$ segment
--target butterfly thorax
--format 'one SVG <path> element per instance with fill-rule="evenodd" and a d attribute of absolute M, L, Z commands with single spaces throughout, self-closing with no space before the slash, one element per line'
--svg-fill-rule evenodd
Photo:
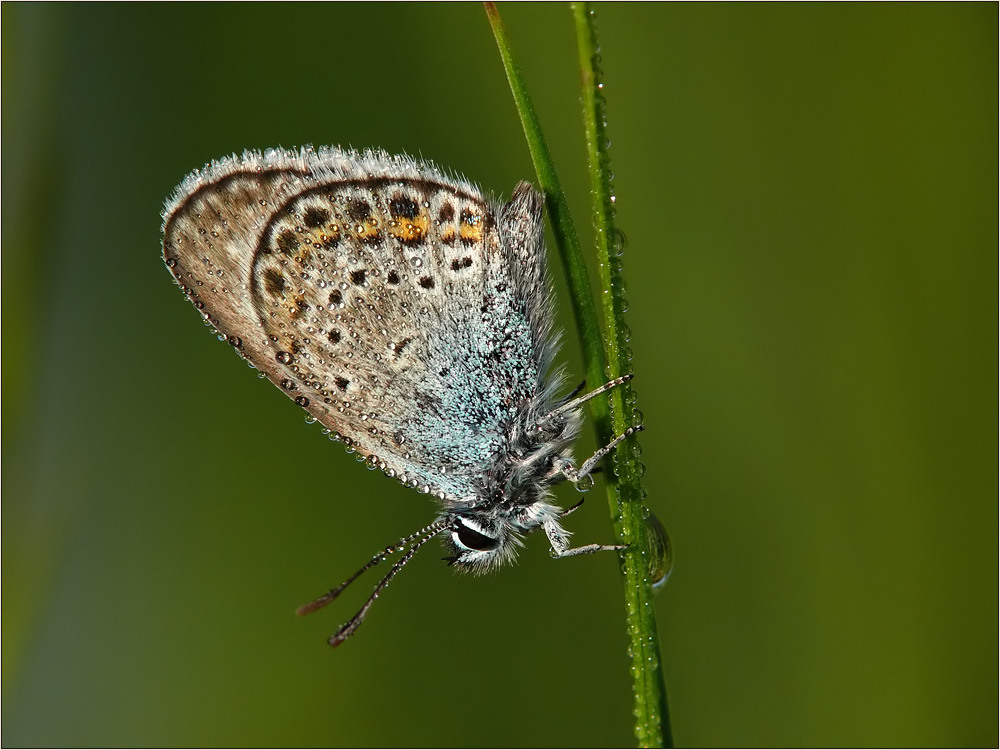
<path fill-rule="evenodd" d="M 482 476 L 482 494 L 465 502 L 454 503 L 444 518 L 449 521 L 445 534 L 445 544 L 453 554 L 449 559 L 454 565 L 476 572 L 485 572 L 514 559 L 524 534 L 543 526 L 557 533 L 564 533 L 557 521 L 564 511 L 551 502 L 551 485 L 564 479 L 563 470 L 571 465 L 570 447 L 580 431 L 581 417 L 578 409 L 537 414 L 537 402 L 528 402 L 509 426 L 507 450 L 496 457 L 492 467 Z"/>

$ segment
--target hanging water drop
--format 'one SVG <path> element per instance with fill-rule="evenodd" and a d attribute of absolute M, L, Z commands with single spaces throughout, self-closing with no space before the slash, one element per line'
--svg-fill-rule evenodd
<path fill-rule="evenodd" d="M 673 556 L 672 545 L 668 534 L 664 526 L 654 512 L 650 511 L 646 517 L 645 527 L 647 546 L 651 553 L 648 562 L 648 570 L 654 594 L 659 592 L 665 584 L 673 566 Z"/>

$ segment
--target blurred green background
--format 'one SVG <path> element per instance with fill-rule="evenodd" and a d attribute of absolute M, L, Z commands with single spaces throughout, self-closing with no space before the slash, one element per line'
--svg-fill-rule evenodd
<path fill-rule="evenodd" d="M 532 538 L 518 565 L 480 580 L 453 575 L 432 553 L 418 556 L 351 642 L 332 652 L 323 641 L 360 604 L 375 575 L 329 609 L 300 620 L 292 610 L 341 580 L 378 549 L 430 520 L 433 503 L 358 465 L 207 331 L 161 265 L 159 215 L 164 198 L 189 170 L 236 150 L 308 143 L 382 147 L 432 158 L 504 196 L 533 170 L 481 5 L 4 4 L 2 8 L 3 516 L 3 745 L 623 746 L 632 742 L 620 577 L 611 555 L 551 562 L 543 538 Z M 683 746 L 997 746 L 997 4 L 598 5 L 620 226 L 628 236 L 625 264 L 650 503 L 671 531 L 678 563 L 657 603 L 675 736 Z M 563 5 L 500 6 L 582 231 L 590 230 L 571 17 Z M 602 491 L 569 523 L 581 543 L 611 539 Z M 576 380 L 581 370 L 573 334 L 562 352 Z"/>

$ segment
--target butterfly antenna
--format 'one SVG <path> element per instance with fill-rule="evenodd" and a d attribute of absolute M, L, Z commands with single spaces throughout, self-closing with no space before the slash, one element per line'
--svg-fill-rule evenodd
<path fill-rule="evenodd" d="M 415 539 L 428 535 L 432 536 L 446 526 L 440 520 L 418 531 L 397 541 L 394 545 L 388 546 L 375 555 L 355 573 L 342 583 L 311 602 L 298 608 L 295 613 L 300 616 L 309 614 L 329 604 L 335 599 L 355 580 L 368 570 L 383 561 L 396 552 L 402 552 L 404 547 Z"/>
<path fill-rule="evenodd" d="M 361 625 L 374 602 L 395 576 L 409 561 L 420 548 L 444 528 L 447 524 L 439 523 L 428 527 L 429 531 L 424 537 L 413 543 L 403 556 L 395 563 L 386 575 L 379 583 L 361 609 L 332 636 L 327 640 L 331 647 L 336 647 L 354 633 L 357 628 Z"/>
<path fill-rule="evenodd" d="M 331 646 L 336 646 L 354 632 L 364 619 L 373 602 L 396 574 L 413 556 L 419 548 L 447 526 L 446 520 L 439 520 L 400 540 L 394 545 L 385 548 L 374 556 L 356 572 L 341 584 L 308 604 L 299 607 L 295 612 L 299 615 L 305 615 L 324 607 L 338 597 L 349 585 L 366 571 L 385 560 L 394 553 L 402 551 L 408 544 L 412 544 L 404 555 L 397 561 L 375 589 L 360 611 L 333 636 L 329 640 Z"/>

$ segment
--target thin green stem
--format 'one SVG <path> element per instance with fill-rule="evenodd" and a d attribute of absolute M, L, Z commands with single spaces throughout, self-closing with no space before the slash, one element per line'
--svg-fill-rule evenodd
<path fill-rule="evenodd" d="M 670 746 L 672 742 L 665 686 L 661 664 L 650 571 L 657 567 L 657 551 L 649 548 L 650 537 L 641 478 L 643 471 L 635 445 L 625 441 L 616 449 L 614 459 L 618 481 L 608 487 L 610 507 L 617 534 L 630 545 L 624 556 L 623 572 L 629 645 L 632 668 L 636 738 L 640 746 Z M 594 11 L 588 3 L 572 3 L 575 23 L 582 87 L 584 121 L 601 287 L 605 293 L 601 296 L 603 338 L 609 366 L 608 375 L 612 379 L 631 372 L 631 354 L 624 314 L 627 307 L 621 273 L 622 266 L 623 236 L 615 226 L 614 196 L 612 190 L 603 81 Z M 636 421 L 634 390 L 630 382 L 609 392 L 614 434 L 621 434 Z"/>
<path fill-rule="evenodd" d="M 528 96 L 526 86 L 513 56 L 511 46 L 498 11 L 493 3 L 487 1 L 485 8 L 496 40 L 525 134 L 529 150 L 545 200 L 559 255 L 565 270 L 582 349 L 586 382 L 595 388 L 607 381 L 605 355 L 601 340 L 600 328 L 591 290 L 589 277 L 576 230 L 571 218 L 566 198 L 558 178 L 554 163 L 545 141 L 536 112 Z M 613 436 L 607 403 L 604 398 L 591 399 L 589 404 L 601 444 L 607 444 Z"/>

